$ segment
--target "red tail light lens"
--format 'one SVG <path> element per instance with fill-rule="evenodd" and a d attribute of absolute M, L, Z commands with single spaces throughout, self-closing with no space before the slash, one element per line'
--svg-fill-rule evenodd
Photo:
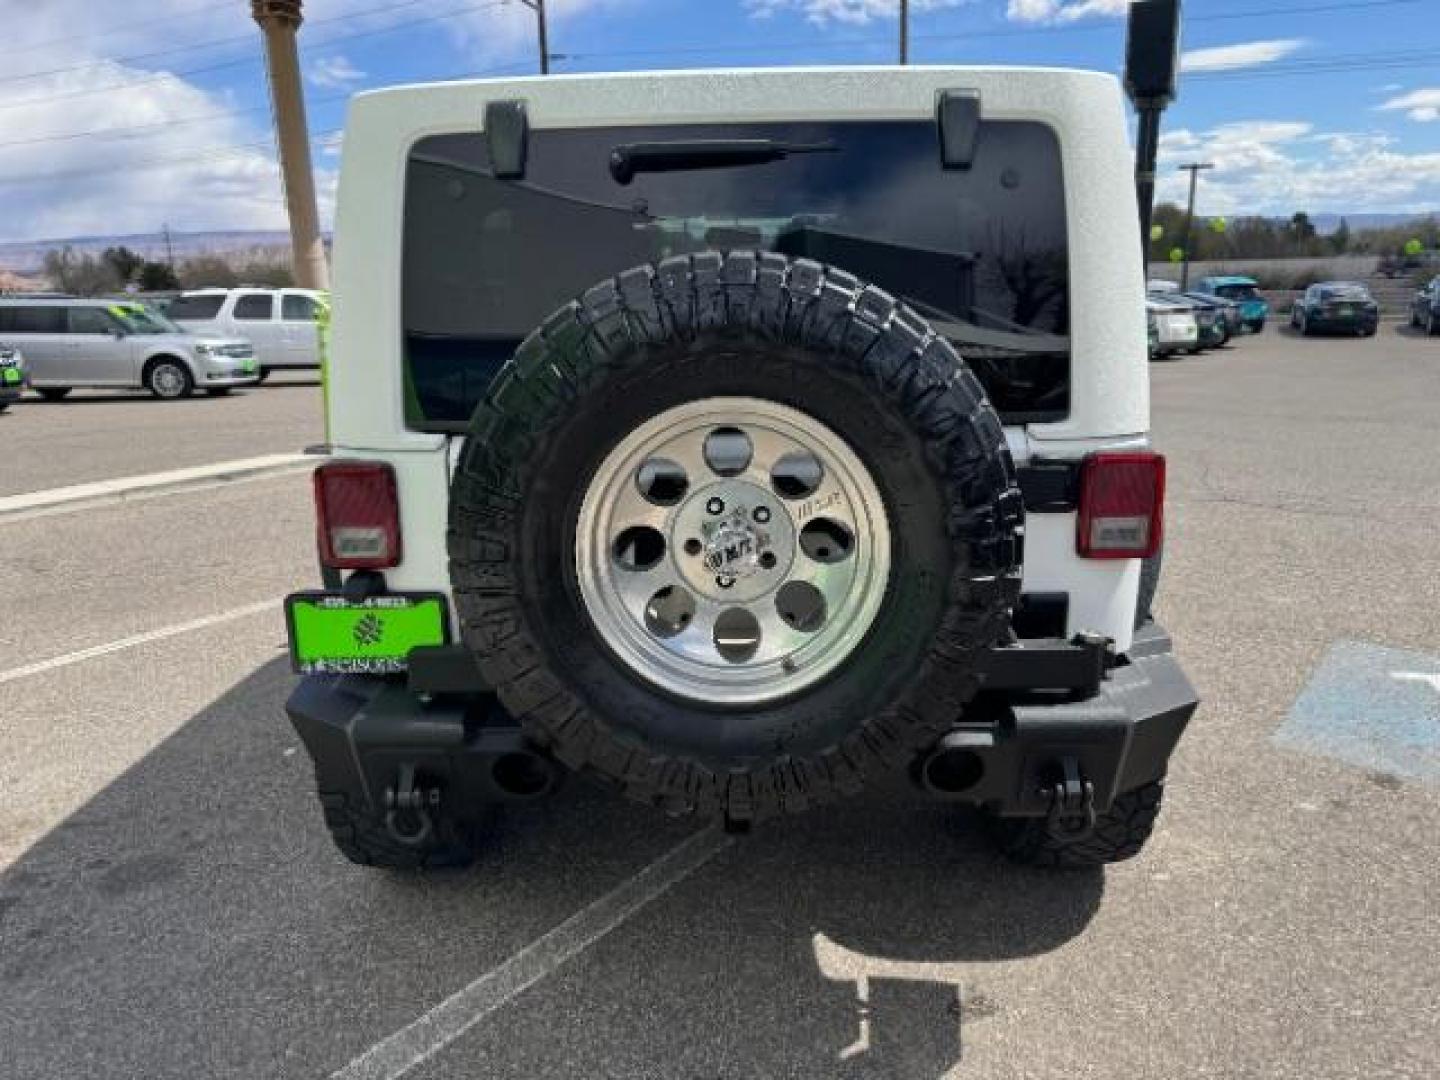
<path fill-rule="evenodd" d="M 1082 463 L 1077 540 L 1077 549 L 1080 557 L 1100 559 L 1147 558 L 1158 552 L 1162 539 L 1165 478 L 1165 458 L 1161 455 L 1148 452 L 1105 452 L 1091 455 Z"/>
<path fill-rule="evenodd" d="M 321 466 L 314 471 L 314 483 L 320 559 L 325 566 L 337 569 L 383 569 L 398 566 L 402 554 L 396 478 L 392 466 L 382 463 L 340 462 Z"/>

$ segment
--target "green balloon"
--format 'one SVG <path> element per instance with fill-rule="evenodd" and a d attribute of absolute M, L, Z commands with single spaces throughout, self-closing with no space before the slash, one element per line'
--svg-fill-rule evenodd
<path fill-rule="evenodd" d="M 1165 233 L 1163 226 L 1156 224 L 1150 228 L 1150 237 L 1151 241 L 1159 241 L 1164 237 Z"/>
<path fill-rule="evenodd" d="M 1169 255 L 1169 261 L 1173 263 L 1179 263 L 1184 261 L 1185 255 L 1184 250 L 1178 246 L 1170 250 Z"/>
<path fill-rule="evenodd" d="M 1404 254 L 1412 256 L 1421 254 L 1424 249 L 1423 243 L 1418 239 L 1410 239 L 1404 246 Z"/>

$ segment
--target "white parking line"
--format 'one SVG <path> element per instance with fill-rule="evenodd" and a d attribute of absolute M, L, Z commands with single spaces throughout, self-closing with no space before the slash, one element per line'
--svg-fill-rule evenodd
<path fill-rule="evenodd" d="M 731 838 L 714 828 L 695 834 L 631 878 L 521 950 L 498 967 L 481 976 L 332 1075 L 331 1080 L 396 1080 L 443 1049 L 500 1007 L 598 941 L 731 844 Z"/>
<path fill-rule="evenodd" d="M 124 477 L 9 496 L 0 497 L 0 522 L 4 522 L 100 506 L 183 491 L 200 490 L 285 472 L 298 471 L 309 466 L 311 459 L 302 454 L 272 454 L 182 469 Z"/>
<path fill-rule="evenodd" d="M 278 597 L 239 608 L 135 635 L 6 671 L 0 673 L 0 685 L 156 641 L 211 627 L 267 611 L 279 613 L 283 599 Z"/>

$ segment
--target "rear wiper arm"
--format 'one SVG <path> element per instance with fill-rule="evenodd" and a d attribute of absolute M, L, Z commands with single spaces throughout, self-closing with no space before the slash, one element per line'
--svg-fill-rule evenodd
<path fill-rule="evenodd" d="M 767 163 L 782 160 L 794 154 L 826 152 L 835 152 L 839 148 L 833 143 L 805 144 L 784 143 L 766 139 L 720 139 L 716 140 L 688 140 L 623 144 L 613 148 L 608 162 L 612 177 L 622 185 L 629 184 L 640 172 L 669 172 Z"/>

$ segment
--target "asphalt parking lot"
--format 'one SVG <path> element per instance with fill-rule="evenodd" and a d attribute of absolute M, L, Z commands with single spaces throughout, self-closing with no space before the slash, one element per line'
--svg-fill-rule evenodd
<path fill-rule="evenodd" d="M 1227 350 L 1152 365 L 1157 443 L 1171 456 L 1168 541 L 1158 609 L 1204 702 L 1174 762 L 1160 829 L 1140 859 L 1102 872 L 1046 873 L 998 862 L 967 813 L 884 792 L 731 840 L 572 785 L 551 803 L 507 814 L 480 864 L 465 873 L 401 877 L 350 867 L 331 847 L 312 797 L 309 763 L 280 710 L 289 686 L 279 597 L 315 580 L 306 478 L 295 474 L 0 524 L 0 1077 L 582 1077 L 711 1080 L 764 1077 L 1434 1077 L 1440 1048 L 1440 494 L 1440 343 L 1387 325 L 1377 338 L 1303 340 L 1276 326 Z M 224 401 L 23 403 L 0 418 L 4 495 L 299 447 L 320 440 L 318 387 L 260 388 Z"/>
<path fill-rule="evenodd" d="M 306 444 L 323 442 L 318 381 L 313 372 L 282 372 L 261 387 L 239 390 L 223 398 L 197 397 L 178 403 L 158 402 L 145 392 L 76 390 L 62 402 L 46 402 L 33 395 L 0 416 L 0 435 L 5 455 L 0 478 L 0 498 L 27 492 L 299 450 Z"/>

